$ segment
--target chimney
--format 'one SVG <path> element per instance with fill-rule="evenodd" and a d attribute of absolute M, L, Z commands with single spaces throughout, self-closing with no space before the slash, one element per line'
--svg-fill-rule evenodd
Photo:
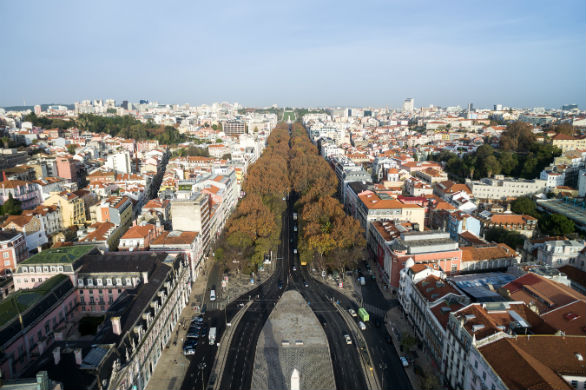
<path fill-rule="evenodd" d="M 60 351 L 60 347 L 57 347 L 53 349 L 52 354 L 53 352 L 54 364 L 57 366 L 59 364 L 61 356 Z"/>
<path fill-rule="evenodd" d="M 112 329 L 113 333 L 116 335 L 121 335 L 121 326 L 120 317 L 111 317 Z"/>
<path fill-rule="evenodd" d="M 37 249 L 39 254 L 40 253 L 42 252 L 42 246 L 38 246 Z"/>
<path fill-rule="evenodd" d="M 144 284 L 147 284 L 148 282 L 148 272 L 142 272 L 142 279 Z"/>
<path fill-rule="evenodd" d="M 2 178 L 3 180 L 1 181 L 7 181 L 7 179 L 5 171 L 2 171 Z"/>
<path fill-rule="evenodd" d="M 75 360 L 75 361 L 78 366 L 82 364 L 82 349 L 80 348 L 75 348 L 74 352 Z"/>

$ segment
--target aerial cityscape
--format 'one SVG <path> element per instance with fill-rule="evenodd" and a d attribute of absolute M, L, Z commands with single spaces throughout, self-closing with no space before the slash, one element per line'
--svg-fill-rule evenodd
<path fill-rule="evenodd" d="M 317 389 L 340 390 L 424 389 L 429 390 L 586 389 L 586 66 L 586 3 L 531 1 L 482 3 L 413 1 L 246 3 L 75 2 L 0 2 L 4 56 L 0 64 L 0 390 L 130 390 Z"/>

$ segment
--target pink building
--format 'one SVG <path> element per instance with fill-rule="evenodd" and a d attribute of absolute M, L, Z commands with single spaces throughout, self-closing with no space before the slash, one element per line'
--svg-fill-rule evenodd
<path fill-rule="evenodd" d="M 77 180 L 78 169 L 78 162 L 68 157 L 61 156 L 56 158 L 58 176 L 62 178 L 68 179 L 74 182 L 78 181 Z"/>
<path fill-rule="evenodd" d="M 0 204 L 4 204 L 11 196 L 15 199 L 21 201 L 21 205 L 22 209 L 33 209 L 42 203 L 42 196 L 38 185 L 30 182 L 18 180 L 6 180 L 1 182 L 0 183 Z"/>
<path fill-rule="evenodd" d="M 62 340 L 66 322 L 72 317 L 76 304 L 75 288 L 68 277 L 64 275 L 56 275 L 32 290 L 18 291 L 10 295 L 0 303 L 0 312 L 4 314 L 0 319 L 0 347 L 3 352 L 0 362 L 0 369 L 4 380 L 17 377 L 35 357 L 41 355 L 50 348 L 55 341 Z"/>

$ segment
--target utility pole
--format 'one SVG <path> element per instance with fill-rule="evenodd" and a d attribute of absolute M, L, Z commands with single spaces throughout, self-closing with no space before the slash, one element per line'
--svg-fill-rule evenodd
<path fill-rule="evenodd" d="M 198 364 L 198 368 L 201 374 L 202 390 L 204 390 L 204 371 L 207 366 L 205 362 L 203 360 Z"/>

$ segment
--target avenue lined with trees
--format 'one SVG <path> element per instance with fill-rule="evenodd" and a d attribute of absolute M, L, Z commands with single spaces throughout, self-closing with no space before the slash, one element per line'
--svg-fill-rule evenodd
<path fill-rule="evenodd" d="M 303 126 L 297 122 L 292 125 L 292 136 L 288 137 L 288 124 L 279 123 L 267 140 L 267 146 L 262 155 L 250 168 L 243 186 L 245 196 L 239 203 L 236 210 L 231 217 L 215 251 L 215 256 L 225 271 L 236 269 L 247 273 L 255 270 L 263 262 L 264 256 L 277 248 L 286 204 L 283 200 L 291 190 L 300 196 L 294 206 L 298 213 L 299 234 L 297 243 L 300 259 L 311 266 L 343 272 L 363 257 L 365 244 L 363 229 L 357 221 L 345 213 L 342 205 L 335 197 L 337 189 L 337 179 L 332 169 L 318 153 L 316 147 L 311 143 Z"/>

